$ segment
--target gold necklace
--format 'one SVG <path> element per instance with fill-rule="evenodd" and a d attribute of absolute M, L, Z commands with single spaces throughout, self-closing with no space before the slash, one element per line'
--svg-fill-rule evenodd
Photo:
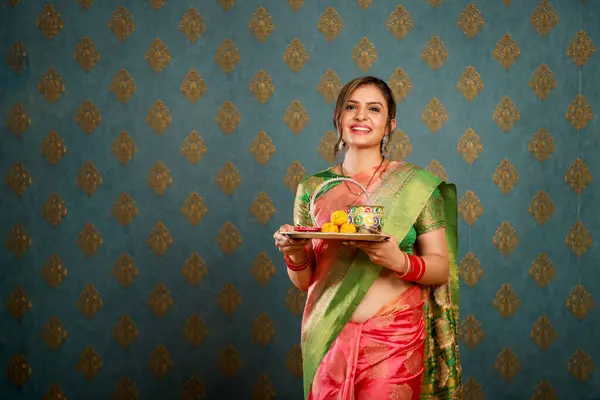
<path fill-rule="evenodd" d="M 383 158 L 382 156 L 382 160 L 377 168 L 372 175 L 370 179 L 364 189 L 368 189 L 368 188 L 378 171 L 379 171 L 385 160 L 384 156 Z M 359 196 L 364 193 L 357 193 L 352 190 L 348 184 L 347 181 L 343 181 L 345 185 L 351 193 L 357 196 Z M 340 170 L 341 168 L 342 175 L 346 175 L 343 168 L 343 160 L 340 165 Z"/>

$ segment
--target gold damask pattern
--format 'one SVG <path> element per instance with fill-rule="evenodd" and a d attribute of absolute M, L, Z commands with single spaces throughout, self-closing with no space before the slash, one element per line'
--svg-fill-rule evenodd
<path fill-rule="evenodd" d="M 89 37 L 84 37 L 79 44 L 78 44 L 74 54 L 74 59 L 85 72 L 90 72 L 99 61 L 100 61 L 101 57 L 97 47 Z"/>
<path fill-rule="evenodd" d="M 215 55 L 215 61 L 221 68 L 225 73 L 230 74 L 234 69 L 238 62 L 240 61 L 240 57 L 238 49 L 233 42 L 229 39 L 225 39 L 220 45 Z"/>
<path fill-rule="evenodd" d="M 62 76 L 53 68 L 51 67 L 42 78 L 38 85 L 38 90 L 44 97 L 48 102 L 53 103 L 57 101 L 65 91 L 65 87 Z"/>
<path fill-rule="evenodd" d="M 254 77 L 249 87 L 249 90 L 253 95 L 258 102 L 262 104 L 266 102 L 275 92 L 275 87 L 270 76 L 261 68 Z"/>
<path fill-rule="evenodd" d="M 484 89 L 484 84 L 479 73 L 475 69 L 473 66 L 468 66 L 464 71 L 459 80 L 456 86 L 457 90 L 469 101 L 473 101 L 478 95 L 480 91 Z"/>
<path fill-rule="evenodd" d="M 91 284 L 87 284 L 81 293 L 77 302 L 77 306 L 81 312 L 85 317 L 89 319 L 93 317 L 99 310 L 103 306 L 104 302 L 100 294 L 96 288 Z"/>
<path fill-rule="evenodd" d="M 189 8 L 183 16 L 181 21 L 179 27 L 182 33 L 192 42 L 196 42 L 205 31 L 206 30 L 206 26 L 201 15 L 193 8 Z"/>
<path fill-rule="evenodd" d="M 6 176 L 6 184 L 15 195 L 20 196 L 26 191 L 33 182 L 31 177 L 29 173 L 21 161 L 17 161 L 9 170 Z"/>
<path fill-rule="evenodd" d="M 391 134 L 391 138 L 389 141 L 387 150 L 388 152 L 388 157 L 393 160 L 406 160 L 413 151 L 413 148 L 409 136 L 405 134 L 402 130 L 397 130 Z M 331 152 L 333 149 L 333 144 L 331 147 Z"/>
<path fill-rule="evenodd" d="M 298 100 L 294 100 L 287 109 L 284 116 L 284 122 L 293 133 L 296 134 L 300 133 L 308 123 L 310 119 L 305 108 Z"/>
<path fill-rule="evenodd" d="M 218 304 L 222 311 L 229 317 L 235 312 L 237 308 L 241 305 L 242 301 L 239 292 L 235 286 L 231 283 L 227 283 L 223 288 L 220 293 L 218 297 Z"/>
<path fill-rule="evenodd" d="M 17 286 L 9 295 L 6 301 L 5 306 L 8 312 L 17 320 L 21 320 L 21 319 L 27 311 L 32 308 L 32 303 L 27 294 L 21 286 Z"/>
<path fill-rule="evenodd" d="M 271 157 L 275 152 L 275 148 L 271 138 L 267 134 L 263 129 L 255 137 L 250 148 L 250 152 L 256 160 L 260 165 L 265 165 Z"/>
<path fill-rule="evenodd" d="M 472 287 L 479 282 L 479 280 L 484 276 L 484 271 L 479 260 L 477 258 L 472 252 L 468 252 L 465 256 L 461 261 L 459 265 L 459 274 L 462 280 L 470 287 Z"/>
<path fill-rule="evenodd" d="M 145 58 L 150 68 L 157 72 L 161 72 L 167 67 L 170 62 L 172 58 L 171 54 L 168 48 L 164 42 L 159 38 L 155 38 L 152 42 L 148 47 Z"/>
<path fill-rule="evenodd" d="M 493 176 L 493 181 L 500 189 L 505 195 L 512 191 L 518 183 L 520 179 L 519 175 L 514 165 L 510 163 L 509 159 L 504 159 L 497 167 Z"/>
<path fill-rule="evenodd" d="M 9 130 L 11 132 L 17 137 L 19 137 L 28 130 L 32 122 L 30 117 L 28 113 L 23 104 L 19 103 L 13 106 L 8 112 L 5 118 L 5 124 Z"/>
<path fill-rule="evenodd" d="M 218 359 L 217 366 L 222 375 L 226 378 L 230 378 L 234 376 L 239 370 L 242 366 L 242 361 L 237 350 L 233 345 L 230 344 L 221 349 Z"/>
<path fill-rule="evenodd" d="M 567 54 L 579 68 L 585 65 L 595 52 L 595 48 L 589 36 L 585 31 L 581 30 L 572 38 L 570 46 L 567 50 Z"/>
<path fill-rule="evenodd" d="M 321 14 L 318 24 L 318 29 L 328 41 L 331 41 L 337 37 L 343 28 L 343 23 L 339 14 L 336 9 L 329 5 L 326 10 Z"/>
<path fill-rule="evenodd" d="M 554 343 L 558 336 L 549 319 L 545 316 L 541 316 L 536 322 L 533 326 L 531 332 L 530 336 L 531 338 L 541 350 L 545 351 Z"/>
<path fill-rule="evenodd" d="M 37 19 L 36 26 L 47 39 L 50 40 L 54 39 L 64 27 L 64 23 L 62 19 L 60 14 L 52 4 L 47 4 Z"/>
<path fill-rule="evenodd" d="M 549 285 L 556 275 L 556 270 L 552 262 L 546 254 L 542 253 L 543 254 L 538 255 L 532 263 L 531 267 L 529 271 L 531 276 L 541 288 L 545 287 Z"/>
<path fill-rule="evenodd" d="M 548 35 L 559 21 L 559 19 L 554 9 L 548 0 L 542 0 L 539 5 L 535 9 L 531 18 L 531 23 L 538 33 L 542 36 Z"/>
<path fill-rule="evenodd" d="M 109 28 L 119 41 L 123 42 L 135 31 L 136 26 L 131 13 L 123 6 L 121 6 L 116 10 L 114 11 L 108 25 Z"/>
<path fill-rule="evenodd" d="M 137 147 L 131 136 L 125 131 L 122 131 L 112 144 L 111 148 L 111 152 L 114 156 L 122 165 L 126 165 L 130 161 L 131 161 L 137 152 Z"/>
<path fill-rule="evenodd" d="M 195 69 L 191 69 L 185 77 L 181 85 L 180 89 L 185 98 L 191 103 L 193 104 L 200 100 L 202 96 L 206 93 L 206 85 L 203 78 Z M 169 120 L 171 119 L 169 114 Z"/>
<path fill-rule="evenodd" d="M 111 83 L 110 87 L 110 91 L 115 95 L 117 99 L 123 103 L 126 103 L 132 98 L 136 91 L 136 86 L 132 76 L 125 69 L 121 69 L 114 77 Z"/>
<path fill-rule="evenodd" d="M 6 371 L 6 375 L 10 382 L 17 387 L 22 387 L 32 375 L 32 370 L 28 363 L 23 354 L 20 353 L 13 356 L 10 360 L 7 366 Z"/>
<path fill-rule="evenodd" d="M 520 301 L 518 296 L 514 289 L 508 284 L 504 284 L 501 289 L 497 292 L 493 303 L 495 307 L 504 318 L 507 319 L 514 315 L 520 307 Z"/>
<path fill-rule="evenodd" d="M 259 7 L 253 14 L 248 27 L 253 34 L 260 42 L 264 42 L 267 38 L 275 29 L 271 16 L 267 10 L 263 7 Z"/>
<path fill-rule="evenodd" d="M 53 308 L 53 298 L 72 291 L 79 320 L 104 324 L 118 350 L 129 351 L 148 339 L 148 324 L 134 311 L 121 310 L 107 322 L 98 318 L 128 305 L 117 300 L 122 292 L 147 302 L 144 311 L 152 319 L 178 317 L 177 336 L 182 345 L 201 351 L 222 330 L 205 311 L 211 303 L 202 298 L 199 309 L 186 311 L 185 289 L 214 294 L 212 304 L 232 323 L 244 309 L 247 326 L 239 331 L 253 347 L 281 353 L 280 337 L 284 320 L 270 309 L 253 309 L 256 295 L 285 303 L 289 318 L 301 318 L 307 294 L 291 286 L 282 298 L 270 296 L 276 282 L 287 278 L 278 255 L 256 245 L 279 221 L 285 206 L 281 196 L 289 196 L 315 167 L 302 151 L 308 142 L 319 162 L 336 163 L 333 151 L 338 133 L 318 127 L 324 111 L 330 110 L 347 76 L 370 73 L 386 76 L 398 105 L 398 126 L 385 150 L 394 161 L 426 156 L 427 170 L 440 178 L 459 182 L 459 222 L 467 227 L 459 273 L 466 300 L 477 290 L 487 306 L 469 308 L 459 323 L 460 341 L 474 354 L 517 323 L 515 315 L 529 315 L 536 300 L 531 293 L 569 293 L 558 300 L 568 320 L 558 314 L 534 315 L 518 347 L 504 347 L 492 362 L 499 378 L 512 385 L 527 357 L 565 347 L 564 325 L 596 318 L 595 287 L 581 275 L 596 252 L 588 202 L 596 189 L 590 135 L 597 117 L 597 96 L 587 88 L 589 74 L 597 65 L 597 30 L 587 22 L 583 0 L 565 8 L 556 0 L 539 0 L 524 8 L 522 1 L 494 0 L 499 12 L 524 29 L 501 23 L 484 2 L 456 5 L 444 0 L 423 0 L 425 9 L 365 0 L 350 2 L 347 7 L 292 0 L 270 7 L 227 0 L 181 8 L 168 0 L 146 0 L 141 7 L 113 5 L 98 29 L 80 24 L 103 4 L 92 0 L 79 0 L 73 11 L 55 3 L 33 5 L 34 15 L 27 15 L 31 3 L 9 0 L 6 10 L 33 23 L 12 29 L 4 51 L 10 83 L 3 115 L 7 134 L 4 173 L 7 201 L 18 205 L 14 221 L 5 226 L 5 250 L 11 263 L 7 279 L 34 271 L 32 281 L 12 282 L 3 301 L 9 321 L 27 324 L 33 316 L 43 318 L 35 334 L 45 349 L 63 357 L 74 342 L 78 347 L 68 363 L 86 380 L 95 381 L 113 367 L 112 356 L 96 343 L 81 343 L 80 323 Z M 212 366 L 232 381 L 251 370 L 251 399 L 273 399 L 288 394 L 266 367 L 256 370 L 244 347 L 224 342 Z M 143 355 L 146 369 L 159 380 L 181 372 L 180 349 L 158 339 Z M 32 384 L 41 374 L 36 358 L 13 348 L 4 363 L 7 382 L 19 388 Z M 562 365 L 572 382 L 589 383 L 595 375 L 593 349 L 572 347 Z M 538 233 L 557 228 L 564 244 L 562 251 L 580 259 L 570 264 L 559 254 L 540 248 L 527 259 L 522 259 L 521 240 L 529 248 Z M 94 278 L 95 265 L 81 282 L 81 267 L 68 250 L 51 242 L 68 229 L 76 229 L 69 245 L 82 251 L 84 261 L 102 264 L 114 291 Z M 201 375 L 187 374 L 170 395 L 186 400 L 215 397 L 210 381 Z M 491 397 L 489 378 L 465 365 L 464 398 L 480 400 Z M 497 281 L 490 297 L 489 281 L 507 276 L 495 270 L 501 257 L 512 266 L 524 260 L 533 287 L 519 285 L 512 279 Z M 121 374 L 111 386 L 114 399 L 137 399 L 148 388 Z M 535 386 L 517 390 L 535 400 L 560 398 L 565 387 L 539 378 Z M 285 348 L 278 364 L 299 380 L 302 375 L 302 356 L 299 344 Z M 58 378 L 40 389 L 44 399 L 63 400 L 79 395 Z M 218 18 L 239 18 L 246 38 L 219 29 Z M 163 257 L 175 281 L 164 282 L 152 264 Z M 386 26 L 382 32 L 353 35 L 358 15 L 365 26 Z M 499 252 L 494 255 L 470 243 L 479 235 Z M 142 250 L 129 249 L 129 235 L 141 229 Z M 540 114 L 551 118 L 556 104 L 568 132 L 553 120 L 541 121 Z M 491 238 L 482 236 L 492 217 L 502 221 Z M 490 302 L 502 323 L 494 325 L 483 313 Z M 578 211 L 576 220 L 563 210 L 567 193 Z M 458 46 L 445 28 L 451 28 L 474 52 Z M 561 272 L 567 264 L 574 281 L 567 289 Z M 494 196 L 485 195 L 478 181 L 497 186 Z M 432 147 L 420 135 L 427 131 L 438 134 Z M 269 180 L 287 187 L 285 195 L 266 185 Z M 106 78 L 94 90 L 82 90 L 99 76 Z M 450 161 L 443 152 L 455 147 L 459 161 Z M 32 283 L 37 278 L 48 293 L 46 300 Z M 567 141 L 578 151 L 564 162 Z M 495 60 L 489 66 L 475 56 L 483 52 Z M 569 74 L 580 80 L 580 90 L 573 92 Z M 272 171 L 258 187 L 255 174 Z M 30 81 L 30 92 L 20 93 L 16 86 Z M 543 185 L 549 170 L 558 185 Z M 433 18 L 442 17 L 442 29 L 432 29 Z M 459 109 L 480 119 L 463 120 Z M 514 82 L 530 86 L 517 94 Z M 216 291 L 206 288 L 225 276 Z M 295 29 L 295 17 L 302 17 L 302 30 Z M 455 98 L 444 96 L 443 88 L 454 90 Z M 149 151 L 147 133 L 156 133 Z M 527 144 L 528 155 L 514 152 Z M 268 60 L 254 54 L 277 54 Z M 53 126 L 57 117 L 68 125 Z M 219 253 L 232 262 L 218 262 Z M 48 53 L 40 58 L 40 43 Z"/>
<path fill-rule="evenodd" d="M 471 39 L 476 36 L 479 31 L 484 26 L 485 22 L 481 13 L 473 3 L 469 3 L 461 13 L 458 23 L 458 26 L 469 39 Z"/>
<path fill-rule="evenodd" d="M 557 83 L 555 75 L 553 71 L 546 65 L 542 63 L 538 68 L 533 74 L 532 78 L 530 82 L 530 87 L 541 100 L 546 100 L 553 90 L 557 87 Z"/>
<path fill-rule="evenodd" d="M 67 208 L 65 203 L 63 199 L 56 193 L 52 193 L 43 206 L 42 211 L 42 215 L 45 220 L 53 227 L 55 227 L 61 222 L 63 218 L 67 216 Z"/>
<path fill-rule="evenodd" d="M 112 209 L 112 214 L 115 218 L 121 225 L 126 226 L 130 224 L 138 215 L 138 209 L 133 198 L 127 193 L 122 193 L 115 203 Z"/>
<path fill-rule="evenodd" d="M 406 36 L 413 27 L 413 23 L 410 17 L 410 13 L 402 6 L 397 6 L 394 11 L 390 13 L 386 26 L 389 31 L 394 35 L 396 39 L 401 40 Z"/>
<path fill-rule="evenodd" d="M 148 306 L 153 312 L 156 316 L 161 317 L 165 316 L 174 303 L 172 299 L 171 295 L 168 289 L 161 284 L 158 284 L 151 292 L 148 298 L 147 303 Z"/>
<path fill-rule="evenodd" d="M 148 362 L 148 367 L 149 369 L 157 379 L 163 379 L 167 373 L 171 370 L 173 366 L 173 362 L 169 352 L 163 345 L 158 345 L 151 353 Z"/>
<path fill-rule="evenodd" d="M 388 80 L 388 84 L 394 95 L 394 98 L 397 103 L 400 103 L 405 100 L 412 90 L 413 88 L 410 78 L 401 68 L 397 68 L 395 72 L 390 76 Z"/>
<path fill-rule="evenodd" d="M 496 231 L 493 240 L 493 245 L 497 248 L 499 252 L 506 256 L 515 250 L 518 245 L 520 244 L 520 240 L 515 230 L 509 222 L 505 221 L 501 225 Z"/>
<path fill-rule="evenodd" d="M 463 322 L 460 329 L 460 336 L 467 346 L 471 349 L 475 348 L 485 336 L 484 332 L 479 321 L 471 314 L 466 317 Z"/>
<path fill-rule="evenodd" d="M 250 211 L 260 225 L 265 225 L 273 215 L 275 212 L 275 208 L 272 200 L 266 192 L 261 192 L 255 199 L 251 206 Z"/>
<path fill-rule="evenodd" d="M 507 70 L 511 67 L 520 56 L 520 49 L 517 43 L 510 34 L 505 34 L 497 43 L 495 49 L 493 53 L 494 58 Z"/>
<path fill-rule="evenodd" d="M 273 322 L 269 316 L 265 314 L 261 314 L 258 318 L 255 319 L 252 328 L 251 332 L 252 340 L 261 346 L 266 347 L 272 340 L 276 332 Z"/>
<path fill-rule="evenodd" d="M 234 132 L 239 124 L 241 119 L 240 114 L 237 109 L 231 101 L 227 100 L 221 107 L 217 114 L 216 121 L 225 135 L 229 135 Z"/>
<path fill-rule="evenodd" d="M 378 60 L 378 55 L 376 50 L 374 46 L 371 42 L 367 37 L 363 37 L 360 42 L 356 46 L 352 55 L 352 59 L 355 63 L 358 68 L 365 72 L 370 69 L 374 62 Z"/>
<path fill-rule="evenodd" d="M 202 281 L 204 277 L 208 274 L 208 270 L 204 260 L 195 252 L 187 258 L 183 267 L 181 273 L 186 279 L 190 285 L 196 285 Z"/>
<path fill-rule="evenodd" d="M 505 348 L 498 356 L 494 365 L 495 368 L 507 384 L 517 375 L 521 368 L 521 364 L 517 356 L 514 351 L 510 348 Z"/>
<path fill-rule="evenodd" d="M 115 325 L 113 333 L 114 338 L 117 342 L 123 349 L 127 349 L 136 339 L 138 335 L 138 330 L 135 324 L 128 315 L 123 315 Z"/>
<path fill-rule="evenodd" d="M 81 354 L 77 363 L 76 366 L 77 371 L 87 380 L 89 381 L 93 380 L 103 367 L 103 361 L 99 354 L 95 350 L 92 346 L 88 346 Z"/>
<path fill-rule="evenodd" d="M 540 128 L 533 136 L 531 140 L 528 145 L 528 149 L 534 156 L 539 162 L 543 162 L 549 159 L 550 156 L 556 151 L 556 147 L 553 138 L 546 128 Z"/>
<path fill-rule="evenodd" d="M 445 48 L 444 44 L 438 36 L 434 35 L 427 43 L 422 53 L 422 58 L 425 62 L 431 69 L 436 70 L 440 68 L 444 63 L 448 57 L 448 54 Z"/>
<path fill-rule="evenodd" d="M 568 369 L 571 374 L 581 383 L 585 382 L 594 371 L 595 367 L 592 361 L 590 356 L 580 349 L 577 349 L 569 361 L 568 365 Z"/>
<path fill-rule="evenodd" d="M 219 232 L 217 239 L 217 242 L 222 251 L 227 255 L 231 255 L 242 243 L 242 239 L 240 234 L 237 228 L 228 220 L 224 225 Z"/>
<path fill-rule="evenodd" d="M 430 101 L 424 108 L 421 120 L 427 127 L 431 132 L 436 133 L 446 123 L 448 119 L 447 112 L 445 108 L 438 98 L 433 97 Z"/>
<path fill-rule="evenodd" d="M 41 276 L 47 284 L 53 288 L 57 288 L 69 274 L 66 268 L 65 264 L 56 254 L 52 254 L 46 261 L 41 272 Z"/>
<path fill-rule="evenodd" d="M 24 45 L 21 41 L 16 41 L 13 45 L 9 51 L 6 56 L 6 62 L 8 66 L 12 69 L 15 75 L 19 76 L 26 69 L 27 65 L 28 52 Z"/>
<path fill-rule="evenodd" d="M 51 130 L 45 138 L 43 142 L 41 147 L 40 152 L 51 165 L 58 164 L 67 153 L 67 148 L 63 139 L 56 130 Z"/>
<path fill-rule="evenodd" d="M 123 253 L 114 265 L 112 271 L 112 273 L 117 282 L 123 287 L 126 287 L 132 284 L 139 274 L 139 270 L 136 266 L 135 262 L 131 256 L 127 253 Z"/>
<path fill-rule="evenodd" d="M 89 135 L 93 133 L 95 129 L 99 126 L 102 121 L 102 117 L 99 110 L 97 106 L 93 104 L 90 100 L 85 100 L 78 109 L 75 121 L 85 133 Z"/>
<path fill-rule="evenodd" d="M 275 266 L 269 257 L 266 252 L 261 252 L 257 257 L 254 262 L 250 272 L 254 278 L 261 286 L 265 286 L 270 280 L 272 276 L 276 274 Z"/>

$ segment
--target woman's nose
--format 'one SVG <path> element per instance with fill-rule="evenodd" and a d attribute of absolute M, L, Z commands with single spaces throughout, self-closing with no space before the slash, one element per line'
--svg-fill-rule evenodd
<path fill-rule="evenodd" d="M 363 120 L 365 117 L 364 110 L 357 108 L 355 115 L 355 119 L 358 120 Z"/>

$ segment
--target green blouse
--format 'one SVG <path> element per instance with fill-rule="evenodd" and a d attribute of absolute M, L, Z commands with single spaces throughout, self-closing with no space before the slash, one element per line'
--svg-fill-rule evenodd
<path fill-rule="evenodd" d="M 428 200 L 420 214 L 412 227 L 400 244 L 400 248 L 409 254 L 412 254 L 414 245 L 418 236 L 423 234 L 445 226 L 444 203 L 440 190 L 436 188 Z"/>

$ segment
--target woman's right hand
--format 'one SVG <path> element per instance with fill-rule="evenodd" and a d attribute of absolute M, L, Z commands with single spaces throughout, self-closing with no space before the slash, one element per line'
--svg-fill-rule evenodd
<path fill-rule="evenodd" d="M 287 224 L 280 227 L 279 230 L 274 233 L 273 237 L 275 241 L 275 245 L 282 253 L 287 255 L 291 257 L 297 258 L 304 259 L 305 255 L 305 247 L 310 243 L 310 239 L 292 239 L 285 235 L 280 232 L 293 232 L 295 228 L 291 225 Z"/>

